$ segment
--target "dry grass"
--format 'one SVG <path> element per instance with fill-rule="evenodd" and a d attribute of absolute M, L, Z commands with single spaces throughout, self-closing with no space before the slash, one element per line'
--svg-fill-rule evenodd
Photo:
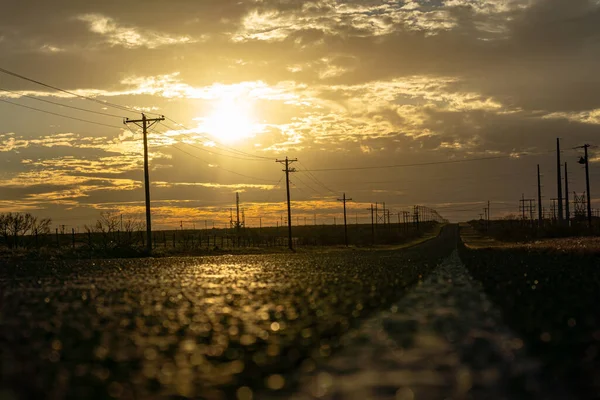
<path fill-rule="evenodd" d="M 494 249 L 520 249 L 543 250 L 576 253 L 600 253 L 600 237 L 579 237 L 542 239 L 531 242 L 505 242 L 496 240 L 490 237 L 485 236 L 476 231 L 470 224 L 465 223 L 460 225 L 460 229 L 461 237 L 464 243 L 468 248 L 475 249 L 493 248 Z"/>

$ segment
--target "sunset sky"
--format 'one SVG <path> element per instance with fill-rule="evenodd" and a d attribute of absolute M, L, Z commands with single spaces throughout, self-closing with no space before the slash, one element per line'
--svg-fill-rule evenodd
<path fill-rule="evenodd" d="M 125 107 L 118 108 L 82 99 L 0 72 L 0 212 L 25 211 L 53 219 L 55 223 L 79 228 L 94 221 L 102 211 L 142 216 L 144 201 L 141 132 L 123 125 L 123 117 L 140 118 L 140 111 L 169 118 L 149 134 L 154 228 L 203 226 L 205 220 L 224 226 L 238 190 L 250 225 L 276 223 L 284 211 L 285 189 L 282 168 L 275 158 L 299 158 L 292 179 L 293 216 L 330 223 L 341 216 L 341 192 L 352 198 L 349 220 L 371 221 L 366 208 L 373 202 L 384 202 L 396 213 L 418 204 L 431 206 L 452 221 L 477 218 L 488 200 L 492 201 L 492 218 L 518 211 L 518 198 L 536 196 L 536 164 L 541 163 L 545 208 L 556 195 L 555 137 L 563 138 L 563 160 L 569 163 L 569 190 L 583 193 L 585 180 L 576 145 L 600 143 L 600 6 L 599 0 L 445 0 L 392 1 L 198 0 L 147 1 L 7 0 L 0 15 L 0 68 L 82 95 Z M 590 148 L 593 207 L 600 207 L 600 151 Z M 36 111 L 17 104 L 102 124 L 94 124 Z M 443 164 L 447 161 L 490 157 L 498 159 Z M 90 113 L 52 103 L 94 111 Z M 369 167 L 426 164 L 385 168 Z"/>

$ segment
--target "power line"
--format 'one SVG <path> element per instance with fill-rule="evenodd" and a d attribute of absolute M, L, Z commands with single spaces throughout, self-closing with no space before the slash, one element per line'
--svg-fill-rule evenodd
<path fill-rule="evenodd" d="M 355 167 L 333 168 L 307 169 L 304 171 L 311 172 L 318 172 L 337 171 L 358 170 L 381 169 L 393 168 L 410 167 L 423 166 L 434 165 L 449 164 L 478 161 L 499 159 L 514 158 L 513 156 L 508 155 L 506 156 L 500 156 L 484 157 L 467 159 L 457 160 L 453 160 L 433 162 L 420 163 L 406 164 L 396 164 L 380 166 L 369 166 Z"/>
<path fill-rule="evenodd" d="M 110 117 L 123 118 L 119 115 L 102 112 L 72 106 L 59 103 L 37 97 L 24 94 L 22 92 L 10 90 L 4 88 L 0 88 L 1 91 L 9 92 L 10 93 L 17 94 L 20 96 L 39 101 L 64 107 L 96 114 Z"/>
<path fill-rule="evenodd" d="M 262 178 L 259 178 L 243 174 L 224 168 L 220 166 L 216 165 L 215 167 L 222 170 L 233 174 L 251 179 L 263 181 L 268 182 L 275 182 L 275 180 L 270 180 Z M 210 164 L 209 162 L 185 150 L 180 148 L 173 144 L 169 146 L 189 156 L 205 163 Z M 129 126 L 127 126 L 130 132 L 134 133 Z M 159 133 L 164 133 L 163 131 Z M 182 143 L 181 141 L 177 143 Z"/>
<path fill-rule="evenodd" d="M 61 117 L 87 123 L 108 127 L 120 129 L 123 127 L 119 126 L 113 125 L 92 121 L 80 118 L 69 116 L 62 114 L 49 111 L 40 109 L 33 107 L 20 104 L 9 101 L 4 99 L 0 99 L 1 102 L 7 103 L 16 106 L 44 113 Z"/>
<path fill-rule="evenodd" d="M 202 136 L 206 139 L 213 142 L 217 145 L 221 147 L 223 151 L 227 151 L 235 153 L 249 157 L 265 159 L 273 162 L 274 158 L 256 155 L 239 150 L 226 146 L 219 142 L 213 139 L 210 139 L 205 136 Z M 190 131 L 193 130 L 186 127 L 186 126 L 172 119 L 173 118 L 166 117 L 166 119 L 179 126 L 186 130 Z"/>
<path fill-rule="evenodd" d="M 233 174 L 251 179 L 263 181 L 268 182 L 276 182 L 275 180 L 271 180 L 262 178 L 255 177 L 239 173 L 222 167 L 217 165 L 215 167 L 222 170 L 230 173 Z M 180 148 L 174 145 L 171 145 L 171 147 L 189 156 L 199 160 L 205 163 L 210 164 L 207 161 L 199 157 Z"/>
<path fill-rule="evenodd" d="M 322 192 L 316 190 L 311 186 L 306 183 L 301 179 L 300 179 L 298 175 L 296 175 L 296 179 L 302 183 L 302 184 L 310 189 L 316 193 L 320 195 L 325 196 Z"/>
<path fill-rule="evenodd" d="M 190 146 L 202 151 L 206 152 L 210 154 L 215 154 L 226 157 L 243 160 L 250 161 L 272 161 L 272 159 L 260 159 L 243 157 L 231 155 L 220 153 L 214 150 L 210 150 L 190 143 L 180 142 Z M 186 133 L 183 133 L 163 123 L 160 124 L 170 130 L 178 132 L 182 135 L 192 138 L 192 136 Z M 225 148 L 220 150 L 227 151 Z M 232 152 L 234 155 L 238 153 Z"/>
<path fill-rule="evenodd" d="M 299 171 L 307 174 L 307 176 L 317 184 L 321 186 L 327 190 L 328 191 L 337 196 L 336 192 L 331 189 L 322 182 L 313 174 L 310 171 L 303 163 L 299 162 L 299 164 L 305 169 Z"/>
<path fill-rule="evenodd" d="M 133 113 L 139 114 L 139 111 L 126 106 L 121 105 L 105 101 L 99 100 L 95 98 L 78 94 L 74 92 L 67 90 L 48 84 L 42 82 L 19 74 L 0 67 L 0 72 L 43 86 L 49 88 L 80 98 L 95 102 L 103 105 L 126 111 Z M 159 114 L 151 112 L 147 112 L 148 114 L 159 115 Z"/>

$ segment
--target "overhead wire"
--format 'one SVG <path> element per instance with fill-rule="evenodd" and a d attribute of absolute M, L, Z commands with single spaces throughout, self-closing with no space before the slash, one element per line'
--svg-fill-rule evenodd
<path fill-rule="evenodd" d="M 48 88 L 68 94 L 72 96 L 84 99 L 98 103 L 107 106 L 137 114 L 141 112 L 130 107 L 117 104 L 106 101 L 100 100 L 93 97 L 83 95 L 48 84 L 32 78 L 27 77 L 23 75 L 8 70 L 4 68 L 0 67 L 0 72 L 4 73 L 8 75 L 34 83 Z M 157 113 L 147 111 L 146 113 L 154 115 L 160 115 Z"/>
<path fill-rule="evenodd" d="M 212 149 L 207 149 L 190 143 L 184 142 L 180 142 L 190 146 L 202 151 L 206 152 L 236 159 L 244 160 L 249 161 L 271 161 L 271 160 L 243 157 L 237 155 L 230 155 L 221 153 Z M 185 136 L 192 137 L 191 135 L 185 133 L 181 133 L 181 132 L 161 122 L 159 123 L 164 126 L 164 127 L 173 131 L 176 131 Z M 219 150 L 227 151 L 223 149 L 219 149 Z M 236 153 L 232 152 L 234 154 L 238 154 Z"/>
<path fill-rule="evenodd" d="M 274 180 L 270 180 L 251 176 L 240 173 L 224 168 L 220 166 L 216 165 L 215 168 L 217 168 L 227 172 L 233 174 L 247 178 L 261 181 L 270 182 L 275 182 Z M 185 150 L 172 144 L 169 146 L 189 156 L 205 163 L 210 164 L 209 162 Z M 132 133 L 136 133 L 128 126 L 127 127 Z M 155 130 L 158 125 L 159 124 L 155 125 Z M 177 142 L 180 143 L 182 142 Z"/>
<path fill-rule="evenodd" d="M 3 91 L 19 95 L 19 96 L 51 104 L 57 105 L 61 107 L 64 107 L 72 109 L 96 114 L 106 116 L 118 118 L 123 118 L 122 116 L 114 114 L 86 109 L 74 106 L 63 104 L 56 102 L 40 98 L 35 96 L 31 96 L 18 91 L 15 91 L 3 88 L 0 87 L 0 90 Z"/>
<path fill-rule="evenodd" d="M 7 103 L 16 106 L 36 111 L 60 117 L 87 123 L 108 127 L 122 129 L 122 126 L 113 125 L 89 120 L 81 118 L 74 117 L 58 113 L 37 108 L 17 103 L 3 99 L 0 99 L 1 102 Z"/>
<path fill-rule="evenodd" d="M 514 156 L 510 155 L 505 155 L 501 156 L 496 156 L 473 158 L 467 159 L 453 160 L 430 162 L 419 163 L 403 164 L 396 164 L 376 166 L 345 167 L 335 168 L 305 169 L 305 171 L 310 172 L 319 172 L 338 171 L 359 170 L 382 169 L 392 168 L 411 167 L 434 165 L 452 164 L 459 163 L 501 159 L 514 158 Z"/>
<path fill-rule="evenodd" d="M 322 192 L 318 191 L 311 186 L 306 183 L 297 175 L 296 175 L 294 179 L 296 179 L 300 182 L 305 186 L 314 192 L 322 196 L 325 196 Z"/>
<path fill-rule="evenodd" d="M 332 194 L 337 195 L 337 193 L 331 189 L 317 178 L 301 161 L 297 162 L 305 169 L 298 170 L 298 171 L 303 173 L 309 177 L 309 179 L 310 179 L 318 185 L 322 187 L 326 190 L 332 193 Z"/>
<path fill-rule="evenodd" d="M 274 161 L 276 158 L 262 156 L 249 153 L 236 149 L 227 146 L 213 139 L 207 138 L 206 136 L 200 135 L 207 140 L 214 142 L 216 145 L 221 147 L 223 151 L 227 151 L 232 152 L 249 157 L 259 158 L 267 160 Z M 186 130 L 191 131 L 191 129 L 169 117 L 165 117 L 166 119 L 179 126 Z"/>

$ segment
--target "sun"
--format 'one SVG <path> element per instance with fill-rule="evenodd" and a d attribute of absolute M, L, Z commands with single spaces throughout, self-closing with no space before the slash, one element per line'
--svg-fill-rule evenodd
<path fill-rule="evenodd" d="M 258 127 L 256 123 L 253 119 L 252 111 L 250 103 L 230 98 L 220 100 L 215 104 L 211 113 L 206 117 L 201 119 L 201 126 L 202 130 L 214 137 L 217 141 L 227 143 L 237 142 L 247 138 L 253 137 L 258 131 Z"/>

